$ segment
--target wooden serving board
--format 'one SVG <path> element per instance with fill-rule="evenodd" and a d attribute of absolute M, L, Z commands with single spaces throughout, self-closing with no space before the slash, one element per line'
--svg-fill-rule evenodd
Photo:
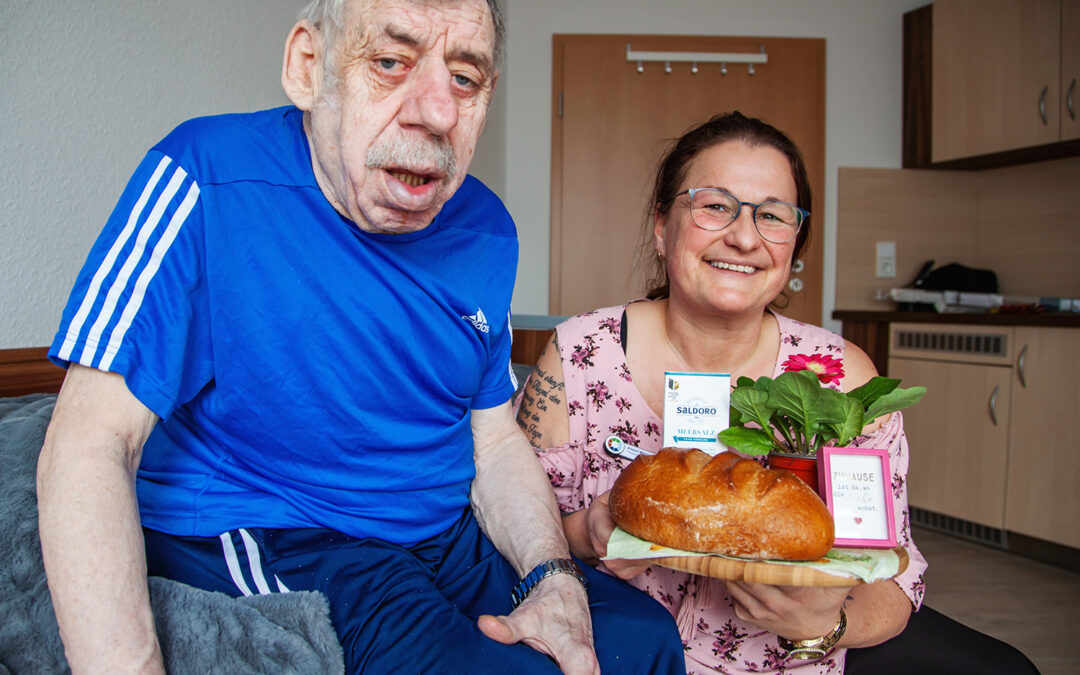
<path fill-rule="evenodd" d="M 764 561 L 739 560 L 717 556 L 676 556 L 655 559 L 655 563 L 665 567 L 716 578 L 777 585 L 833 587 L 848 586 L 865 583 L 860 579 L 847 576 L 839 576 L 806 566 L 781 564 Z M 899 546 L 894 549 L 899 557 L 899 574 L 905 570 L 909 561 L 906 550 Z"/>

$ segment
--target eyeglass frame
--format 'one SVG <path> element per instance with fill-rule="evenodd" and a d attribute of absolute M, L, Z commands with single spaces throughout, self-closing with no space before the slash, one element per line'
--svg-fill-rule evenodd
<path fill-rule="evenodd" d="M 765 241 L 776 244 L 785 244 L 796 240 L 803 224 L 810 217 L 810 212 L 794 204 L 780 200 L 769 200 L 765 202 L 755 203 L 741 200 L 730 192 L 721 188 L 709 187 L 691 188 L 675 194 L 667 201 L 672 202 L 678 197 L 686 194 L 690 195 L 691 205 L 690 213 L 692 223 L 697 227 L 705 231 L 717 232 L 722 231 L 736 221 L 741 213 L 743 206 L 752 206 L 752 220 L 756 233 Z M 716 229 L 709 229 L 697 223 L 693 216 L 692 206 L 694 195 L 702 191 L 710 191 L 719 192 L 727 195 L 737 202 L 739 210 L 726 225 Z M 800 217 L 793 234 L 789 239 L 777 242 L 767 238 L 758 227 L 756 215 L 758 207 L 772 203 L 778 203 L 794 208 Z"/>

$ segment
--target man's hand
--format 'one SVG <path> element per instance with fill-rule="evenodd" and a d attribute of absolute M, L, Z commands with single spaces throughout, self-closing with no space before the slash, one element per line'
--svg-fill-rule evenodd
<path fill-rule="evenodd" d="M 569 549 L 550 483 L 532 448 L 515 421 L 508 403 L 496 408 L 473 410 L 472 421 L 475 449 L 476 477 L 473 482 L 471 494 L 473 509 L 480 527 L 519 574 L 524 575 L 542 561 L 569 557 Z M 543 580 L 516 610 L 506 617 L 481 617 L 478 624 L 482 632 L 501 643 L 521 642 L 552 657 L 566 673 L 599 673 L 592 642 L 591 620 L 586 593 L 578 580 L 567 574 L 556 574 Z"/>
<path fill-rule="evenodd" d="M 592 629 L 585 589 L 579 581 L 568 574 L 555 574 L 542 580 L 519 607 L 508 616 L 483 615 L 478 620 L 478 627 L 489 638 L 505 644 L 521 642 L 551 657 L 567 675 L 599 675 L 600 669 L 593 650 Z"/>

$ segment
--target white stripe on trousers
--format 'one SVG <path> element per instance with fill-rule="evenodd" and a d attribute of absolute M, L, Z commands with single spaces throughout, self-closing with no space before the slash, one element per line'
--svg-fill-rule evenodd
<path fill-rule="evenodd" d="M 269 594 L 273 592 L 268 585 L 262 568 L 261 557 L 256 541 L 244 528 L 236 530 L 243 541 L 251 575 L 259 594 Z M 253 594 L 243 574 L 236 549 L 229 531 L 218 536 L 222 543 L 223 552 L 230 575 L 234 583 L 244 596 L 249 596 Z M 275 575 L 274 580 L 277 587 L 277 592 L 287 593 L 291 590 Z"/>

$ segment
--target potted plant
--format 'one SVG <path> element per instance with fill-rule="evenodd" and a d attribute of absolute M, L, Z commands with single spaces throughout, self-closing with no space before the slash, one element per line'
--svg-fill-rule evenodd
<path fill-rule="evenodd" d="M 739 378 L 730 398 L 729 428 L 717 434 L 720 442 L 746 455 L 769 455 L 769 465 L 775 468 L 789 468 L 817 491 L 816 454 L 826 444 L 846 446 L 863 428 L 877 418 L 916 404 L 926 391 L 924 387 L 899 388 L 900 380 L 876 375 L 860 387 L 845 393 L 827 386 L 843 377 L 842 363 L 839 359 L 819 354 L 794 356 L 784 363 L 785 372 L 775 378 L 764 377 L 754 380 L 744 377 Z"/>

